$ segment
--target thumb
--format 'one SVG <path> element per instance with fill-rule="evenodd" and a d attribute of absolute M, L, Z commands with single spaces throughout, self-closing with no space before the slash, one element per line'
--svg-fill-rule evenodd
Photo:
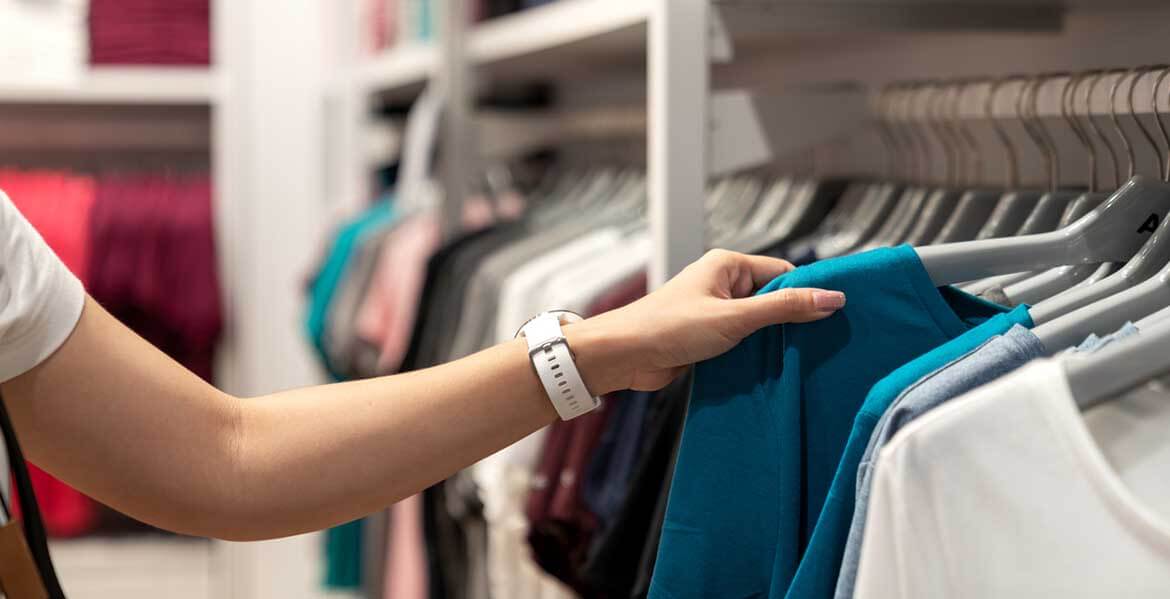
<path fill-rule="evenodd" d="M 743 307 L 745 316 L 753 331 L 765 326 L 788 323 L 804 323 L 818 320 L 828 317 L 845 306 L 846 298 L 842 292 L 811 288 L 794 289 L 790 288 L 737 300 Z"/>

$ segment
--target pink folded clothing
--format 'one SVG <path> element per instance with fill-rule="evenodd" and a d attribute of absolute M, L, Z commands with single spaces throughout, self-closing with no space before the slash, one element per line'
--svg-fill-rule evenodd
<path fill-rule="evenodd" d="M 211 63 L 210 0 L 91 0 L 89 19 L 90 47 L 90 63 L 95 64 L 138 64 L 207 65 Z"/>

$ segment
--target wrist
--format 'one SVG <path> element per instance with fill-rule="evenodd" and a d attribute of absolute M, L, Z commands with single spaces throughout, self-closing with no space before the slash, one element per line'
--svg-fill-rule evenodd
<path fill-rule="evenodd" d="M 634 363 L 630 349 L 632 345 L 625 340 L 623 335 L 617 331 L 607 330 L 605 326 L 594 319 L 590 319 L 563 327 L 563 333 L 573 354 L 575 363 L 583 381 L 592 395 L 599 396 L 628 388 L 629 384 L 633 377 Z"/>

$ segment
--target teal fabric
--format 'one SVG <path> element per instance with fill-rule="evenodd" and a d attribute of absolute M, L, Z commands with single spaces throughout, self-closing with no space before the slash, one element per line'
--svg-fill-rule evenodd
<path fill-rule="evenodd" d="M 340 281 L 345 273 L 355 249 L 363 236 L 373 229 L 393 223 L 397 216 L 396 211 L 390 201 L 383 201 L 372 207 L 344 225 L 339 230 L 327 255 L 310 288 L 308 307 L 306 318 L 306 331 L 314 349 L 334 380 L 341 380 L 341 376 L 333 368 L 324 347 L 323 337 L 330 306 L 335 296 Z"/>
<path fill-rule="evenodd" d="M 892 403 L 908 388 L 924 377 L 970 353 L 992 338 L 1003 334 L 1016 325 L 1032 328 L 1033 324 L 1027 306 L 1022 305 L 1007 313 L 996 316 L 899 368 L 873 386 L 857 414 L 826 500 L 794 579 L 787 588 L 786 596 L 790 599 L 832 598 L 835 594 L 838 578 L 854 512 L 858 469 L 876 426 Z M 780 581 L 774 579 L 773 596 L 785 595 L 785 589 Z"/>
<path fill-rule="evenodd" d="M 1008 309 L 948 287 L 935 289 L 914 250 L 902 245 L 819 262 L 795 270 L 767 284 L 760 294 L 783 288 L 812 287 L 844 291 L 848 297 L 847 307 L 830 317 L 814 323 L 770 326 L 748 337 L 728 353 L 699 364 L 679 451 L 649 597 L 657 598 L 782 596 L 793 578 L 815 526 L 857 415 L 869 390 L 892 371 Z"/>
<path fill-rule="evenodd" d="M 326 534 L 325 547 L 325 562 L 324 585 L 328 588 L 338 590 L 347 590 L 360 589 L 362 582 L 362 559 L 364 520 L 357 520 L 328 529 Z"/>

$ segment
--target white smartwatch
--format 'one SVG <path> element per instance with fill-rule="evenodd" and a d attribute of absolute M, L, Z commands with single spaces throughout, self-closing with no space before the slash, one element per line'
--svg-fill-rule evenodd
<path fill-rule="evenodd" d="M 530 358 L 537 374 L 560 418 L 567 421 L 587 413 L 600 406 L 600 399 L 591 395 L 585 385 L 575 364 L 572 353 L 560 325 L 581 321 L 583 317 L 568 311 L 551 311 L 541 313 L 527 322 L 518 333 L 526 338 Z"/>

